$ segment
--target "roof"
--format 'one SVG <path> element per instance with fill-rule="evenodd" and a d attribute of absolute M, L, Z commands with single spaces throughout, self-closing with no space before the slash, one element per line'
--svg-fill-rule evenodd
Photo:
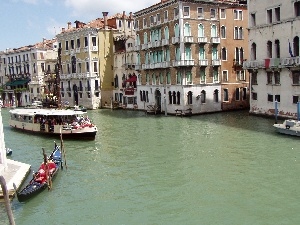
<path fill-rule="evenodd" d="M 9 111 L 11 115 L 12 114 L 28 116 L 40 115 L 51 116 L 64 116 L 81 115 L 86 114 L 86 112 L 70 110 L 62 109 L 33 109 L 27 108 L 29 109 L 24 108 L 22 109 L 14 109 Z"/>

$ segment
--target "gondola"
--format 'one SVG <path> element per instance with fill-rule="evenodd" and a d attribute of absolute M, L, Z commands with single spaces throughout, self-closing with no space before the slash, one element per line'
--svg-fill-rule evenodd
<path fill-rule="evenodd" d="M 26 186 L 25 188 L 18 192 L 15 184 L 13 184 L 16 192 L 17 197 L 20 202 L 23 202 L 31 198 L 41 192 L 46 188 L 50 189 L 51 187 L 53 177 L 54 178 L 62 164 L 61 150 L 59 146 L 55 143 L 54 149 L 49 157 L 48 158 L 44 152 L 44 161 L 40 166 L 37 172 L 33 174 L 33 177 Z"/>

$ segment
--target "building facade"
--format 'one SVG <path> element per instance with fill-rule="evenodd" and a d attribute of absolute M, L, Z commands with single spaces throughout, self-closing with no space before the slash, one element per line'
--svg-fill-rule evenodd
<path fill-rule="evenodd" d="M 299 50 L 300 0 L 290 1 L 278 0 L 270 1 L 248 0 L 249 20 L 249 45 L 250 53 L 246 62 L 244 62 L 244 68 L 250 72 L 251 91 L 250 102 L 250 113 L 261 115 L 273 116 L 277 107 L 279 116 L 297 118 L 297 102 L 299 101 L 300 89 L 300 65 Z"/>
<path fill-rule="evenodd" d="M 134 48 L 135 44 L 135 33 L 132 13 L 128 16 L 126 16 L 124 11 L 122 18 L 119 18 L 118 28 L 118 32 L 114 32 L 114 77 L 113 104 L 113 108 L 133 109 L 137 109 L 137 96 L 138 72 L 140 69 L 136 67 L 137 54 Z"/>
<path fill-rule="evenodd" d="M 248 46 L 243 43 L 246 32 L 239 38 L 233 38 L 234 27 L 245 27 L 247 17 L 235 21 L 234 10 L 243 11 L 247 16 L 247 7 L 235 1 L 201 1 L 191 0 L 187 1 L 173 0 L 163 0 L 159 3 L 134 13 L 135 20 L 137 60 L 141 67 L 141 82 L 137 85 L 138 97 L 137 104 L 139 109 L 155 108 L 159 111 L 164 111 L 170 114 L 187 111 L 197 114 L 247 107 L 247 97 L 237 98 L 235 92 L 243 93 L 242 89 L 247 87 L 247 80 L 245 72 L 243 79 L 237 79 L 237 73 L 241 74 L 242 68 L 233 68 L 233 60 L 236 56 L 234 51 L 238 48 L 239 56 L 243 55 Z M 229 34 L 221 39 L 221 26 L 225 27 Z M 221 58 L 221 52 L 224 48 L 227 57 Z M 232 21 L 220 17 L 224 14 L 228 16 Z M 221 75 L 227 71 L 226 79 Z M 240 56 L 238 63 L 242 60 Z"/>
<path fill-rule="evenodd" d="M 119 14 L 109 17 L 107 12 L 103 12 L 103 18 L 96 19 L 86 24 L 76 20 L 74 28 L 70 22 L 67 29 L 63 28 L 61 33 L 57 35 L 58 42 L 62 50 L 61 57 L 61 68 L 60 72 L 61 90 L 61 98 L 62 102 L 67 102 L 71 105 L 82 105 L 90 109 L 110 107 L 113 102 L 114 90 L 118 89 L 116 80 L 114 64 L 115 56 L 115 38 L 119 35 L 124 35 L 123 32 L 129 30 L 127 20 L 123 18 L 125 14 Z"/>
<path fill-rule="evenodd" d="M 33 100 L 42 100 L 44 96 L 45 80 L 45 76 L 46 68 L 50 69 L 55 66 L 50 63 L 50 62 L 57 59 L 57 43 L 55 39 L 49 40 L 43 39 L 42 42 L 31 45 L 13 49 L 8 49 L 2 52 L 1 57 L 1 71 L 0 69 L 2 90 L 1 96 L 5 106 L 25 106 L 30 105 Z"/>

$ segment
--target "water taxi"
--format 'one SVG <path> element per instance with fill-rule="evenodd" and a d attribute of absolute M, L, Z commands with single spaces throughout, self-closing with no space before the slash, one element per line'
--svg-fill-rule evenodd
<path fill-rule="evenodd" d="M 95 139 L 95 136 L 98 130 L 96 125 L 95 125 L 88 119 L 87 112 L 61 109 L 41 109 L 37 108 L 33 109 L 29 108 L 23 108 L 21 109 L 17 108 L 9 111 L 10 114 L 9 125 L 13 128 L 24 131 L 39 134 L 59 135 L 62 134 L 64 138 L 75 138 L 73 139 L 82 138 Z"/>
<path fill-rule="evenodd" d="M 285 134 L 295 136 L 300 136 L 300 121 L 291 119 L 288 119 L 283 122 L 284 123 L 278 124 L 277 123 L 273 125 L 276 129 L 276 131 L 282 134 Z"/>

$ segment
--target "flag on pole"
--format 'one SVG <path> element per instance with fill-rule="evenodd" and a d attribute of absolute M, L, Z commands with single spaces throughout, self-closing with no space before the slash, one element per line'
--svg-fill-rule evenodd
<path fill-rule="evenodd" d="M 289 53 L 291 57 L 295 57 L 293 55 L 291 46 L 290 41 L 288 41 L 289 43 Z"/>

